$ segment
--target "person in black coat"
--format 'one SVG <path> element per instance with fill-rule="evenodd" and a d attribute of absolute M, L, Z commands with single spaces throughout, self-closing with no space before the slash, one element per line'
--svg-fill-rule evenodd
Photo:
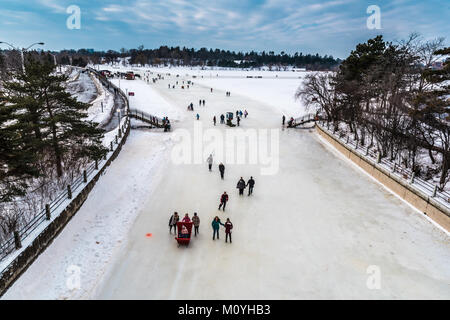
<path fill-rule="evenodd" d="M 253 177 L 252 177 L 248 180 L 247 185 L 249 188 L 248 196 L 250 196 L 252 194 L 254 185 L 255 185 L 255 181 L 254 181 Z"/>
<path fill-rule="evenodd" d="M 246 184 L 243 178 L 241 177 L 237 184 L 237 188 L 239 189 L 239 195 L 243 195 L 243 192 L 246 187 Z"/>
<path fill-rule="evenodd" d="M 226 204 L 229 198 L 226 192 L 225 192 L 221 195 L 220 200 L 220 204 L 218 210 L 220 210 L 223 206 L 223 211 L 225 211 Z"/>
<path fill-rule="evenodd" d="M 219 169 L 221 177 L 221 179 L 224 179 L 224 175 L 225 167 L 222 162 L 221 164 L 220 162 L 219 167 Z"/>

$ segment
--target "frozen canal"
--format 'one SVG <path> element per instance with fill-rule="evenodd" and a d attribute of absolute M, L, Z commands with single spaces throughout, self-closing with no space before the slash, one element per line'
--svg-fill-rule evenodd
<path fill-rule="evenodd" d="M 163 135 L 151 135 L 142 131 L 133 131 L 121 154 L 108 170 L 80 211 L 63 232 L 6 294 L 5 298 L 85 298 L 108 299 L 306 299 L 310 298 L 353 299 L 390 299 L 394 298 L 421 299 L 450 299 L 450 238 L 416 211 L 394 196 L 322 142 L 312 130 L 286 130 L 279 130 L 279 168 L 274 174 L 261 175 L 262 164 L 226 164 L 225 180 L 220 179 L 216 158 L 212 173 L 208 172 L 206 164 L 175 164 L 172 160 L 172 147 L 177 144 Z M 136 100 L 131 99 L 131 106 L 146 110 L 145 98 L 148 90 L 156 91 L 174 114 L 182 115 L 173 124 L 174 129 L 184 128 L 194 138 L 194 123 L 201 123 L 204 130 L 213 127 L 212 118 L 228 111 L 247 109 L 250 117 L 241 121 L 241 129 L 264 129 L 281 128 L 281 114 L 272 102 L 263 103 L 243 94 L 226 97 L 223 91 L 196 84 L 188 89 L 168 89 L 168 84 L 183 79 L 167 77 L 156 84 L 144 85 L 142 81 L 123 81 L 122 86 L 135 90 Z M 77 242 L 63 253 L 62 242 L 71 240 L 79 230 L 72 230 L 78 219 L 88 219 L 89 214 L 101 215 L 127 206 L 126 202 L 133 203 L 133 220 L 122 244 L 102 249 L 116 252 L 97 264 L 92 262 L 82 274 L 95 274 L 83 288 L 83 294 L 67 293 L 62 296 L 65 278 L 65 263 L 84 264 L 73 257 L 81 244 Z M 197 212 L 201 220 L 200 235 L 192 239 L 188 248 L 178 247 L 173 234 L 169 234 L 168 221 L 174 210 L 180 214 Z M 225 243 L 225 234 L 221 228 L 219 240 L 212 241 L 211 221 L 217 214 L 224 223 L 228 216 L 234 224 L 232 244 Z M 239 197 L 235 184 L 242 175 L 247 180 L 252 175 L 256 181 L 253 197 Z M 159 165 L 147 166 L 143 159 L 150 158 L 158 151 L 164 159 Z M 225 212 L 218 211 L 219 197 L 226 190 L 230 197 Z M 98 252 L 90 252 L 76 257 L 94 261 Z M 108 193 L 106 183 L 121 183 L 115 192 Z M 367 285 L 374 276 L 379 280 L 379 290 Z M 157 149 L 158 139 L 164 139 L 167 148 Z M 185 110 L 191 101 L 196 109 L 193 113 Z M 206 99 L 206 107 L 198 107 L 198 99 Z M 219 124 L 215 127 L 224 134 L 227 127 Z M 127 182 L 127 175 L 136 175 L 135 182 Z M 198 112 L 201 118 L 198 122 L 193 116 Z M 122 212 L 117 212 L 113 217 L 119 219 Z M 109 227 L 104 223 L 100 227 L 103 231 Z"/>
<path fill-rule="evenodd" d="M 450 298 L 450 242 L 446 235 L 406 205 L 324 146 L 315 134 L 305 130 L 285 130 L 280 132 L 279 171 L 273 175 L 261 175 L 259 165 L 227 165 L 224 181 L 220 180 L 216 163 L 211 174 L 205 164 L 177 165 L 170 163 L 161 182 L 142 209 L 129 235 L 129 241 L 96 298 L 192 299 L 284 299 L 319 298 Z M 246 97 L 233 94 L 227 99 L 224 92 L 194 85 L 189 89 L 167 90 L 167 79 L 158 83 L 156 87 L 169 102 L 182 108 L 193 101 L 195 110 L 182 126 L 192 131 L 195 115 L 198 111 L 204 129 L 212 127 L 212 116 L 242 108 L 249 110 L 249 118 L 241 120 L 242 129 L 279 127 L 281 115 L 271 107 Z M 180 214 L 198 212 L 201 219 L 200 235 L 192 240 L 189 248 L 178 248 L 167 227 L 169 216 L 174 210 Z M 212 241 L 211 222 L 216 214 L 224 221 L 228 216 L 234 224 L 233 244 L 225 244 L 223 230 L 221 241 Z M 247 179 L 251 175 L 256 179 L 254 196 L 239 198 L 235 184 L 241 176 Z M 368 266 L 378 266 L 381 277 L 381 290 L 371 290 L 367 288 Z M 230 200 L 224 213 L 217 210 L 219 196 L 224 191 L 230 194 Z M 206 100 L 206 107 L 198 107 L 199 98 Z"/>

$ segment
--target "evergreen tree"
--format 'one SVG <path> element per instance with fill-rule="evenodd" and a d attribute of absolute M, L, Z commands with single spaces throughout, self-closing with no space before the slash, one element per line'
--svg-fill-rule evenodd
<path fill-rule="evenodd" d="M 6 103 L 7 99 L 0 91 L 0 202 L 7 202 L 12 201 L 14 197 L 24 195 L 28 185 L 27 181 L 29 178 L 38 176 L 38 171 L 34 165 L 37 159 L 36 154 L 32 149 L 34 137 L 31 126 L 27 122 L 23 122 L 15 120 L 14 108 Z"/>
<path fill-rule="evenodd" d="M 71 162 L 83 159 L 99 159 L 107 152 L 102 144 L 103 130 L 96 128 L 96 123 L 82 120 L 87 117 L 87 110 L 91 105 L 79 102 L 65 90 L 64 84 L 67 80 L 67 76 L 54 74 L 54 65 L 50 63 L 40 63 L 33 61 L 26 64 L 26 72 L 18 77 L 18 81 L 10 81 L 5 84 L 5 88 L 9 91 L 7 102 L 14 111 L 15 120 L 19 123 L 27 123 L 29 129 L 33 130 L 35 139 L 31 143 L 30 148 L 40 153 L 41 158 L 48 157 L 56 169 L 57 176 L 62 177 L 64 164 L 70 166 Z"/>

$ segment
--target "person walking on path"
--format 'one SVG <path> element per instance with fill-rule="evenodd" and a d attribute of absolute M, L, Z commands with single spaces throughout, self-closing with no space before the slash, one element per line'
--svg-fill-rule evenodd
<path fill-rule="evenodd" d="M 198 113 L 196 115 L 197 120 L 199 120 L 200 117 Z"/>
<path fill-rule="evenodd" d="M 233 230 L 233 225 L 229 218 L 227 218 L 227 220 L 225 224 L 224 224 L 226 236 L 226 241 L 224 242 L 227 242 L 229 236 L 230 243 L 232 243 L 231 232 L 232 228 Z"/>
<path fill-rule="evenodd" d="M 285 119 L 286 121 L 285 115 L 283 115 L 282 120 L 282 124 L 284 127 L 285 123 Z"/>
<path fill-rule="evenodd" d="M 196 237 L 198 232 L 199 233 L 200 218 L 198 216 L 196 212 L 195 212 L 193 217 L 192 220 L 194 227 L 194 231 Z"/>
<path fill-rule="evenodd" d="M 212 171 L 213 158 L 211 153 L 207 159 L 208 167 L 209 167 L 209 171 Z"/>
<path fill-rule="evenodd" d="M 214 116 L 213 119 L 214 126 L 216 126 L 216 116 Z"/>
<path fill-rule="evenodd" d="M 239 195 L 243 195 L 243 192 L 246 186 L 246 184 L 243 178 L 241 177 L 237 184 L 237 188 L 239 189 Z"/>
<path fill-rule="evenodd" d="M 224 179 L 224 175 L 225 167 L 222 162 L 221 164 L 220 162 L 219 167 L 219 169 L 222 181 Z"/>
<path fill-rule="evenodd" d="M 203 100 L 203 106 L 205 106 L 205 100 Z"/>
<path fill-rule="evenodd" d="M 228 200 L 228 196 L 226 192 L 224 192 L 221 196 L 220 200 L 220 204 L 218 209 L 220 210 L 222 207 L 223 205 L 223 211 L 225 211 L 226 204 Z"/>
<path fill-rule="evenodd" d="M 244 117 L 247 118 L 248 114 L 247 110 L 245 110 L 244 113 Z"/>
<path fill-rule="evenodd" d="M 237 118 L 237 126 L 241 125 L 240 124 L 240 119 L 241 119 L 238 115 Z"/>
<path fill-rule="evenodd" d="M 248 196 L 250 196 L 252 194 L 254 185 L 255 185 L 255 182 L 252 176 L 248 181 L 247 184 L 248 188 L 249 186 Z"/>
<path fill-rule="evenodd" d="M 224 226 L 221 222 L 218 216 L 216 216 L 213 220 L 211 226 L 212 224 L 213 232 L 213 240 L 215 240 L 215 237 L 217 233 L 217 238 L 219 241 L 219 231 L 220 225 Z"/>
<path fill-rule="evenodd" d="M 220 120 L 221 124 L 224 124 L 225 116 L 222 114 L 221 113 Z"/>
<path fill-rule="evenodd" d="M 170 217 L 169 222 L 170 232 L 171 234 L 172 226 L 174 229 L 174 234 L 176 234 L 177 224 L 178 220 L 179 222 L 179 217 L 177 212 L 173 212 L 175 213 Z"/>
<path fill-rule="evenodd" d="M 199 106 L 203 105 L 202 104 L 202 100 L 199 100 Z"/>

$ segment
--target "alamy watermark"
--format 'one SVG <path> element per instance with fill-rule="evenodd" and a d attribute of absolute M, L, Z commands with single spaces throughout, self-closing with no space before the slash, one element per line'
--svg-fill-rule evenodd
<path fill-rule="evenodd" d="M 367 28 L 371 30 L 374 29 L 381 29 L 381 10 L 379 6 L 375 5 L 371 5 L 367 7 L 366 13 L 371 15 L 367 18 L 366 24 Z"/>
<path fill-rule="evenodd" d="M 370 275 L 367 279 L 366 284 L 367 288 L 371 290 L 377 290 L 381 289 L 381 270 L 379 266 L 375 265 L 371 265 L 367 267 L 366 273 Z"/>
<path fill-rule="evenodd" d="M 70 14 L 71 15 L 67 18 L 66 23 L 67 28 L 71 30 L 76 29 L 81 29 L 81 10 L 79 6 L 75 5 L 71 5 L 66 9 L 66 13 Z"/>
<path fill-rule="evenodd" d="M 66 286 L 68 290 L 79 290 L 81 287 L 81 269 L 79 266 L 75 265 L 71 265 L 67 267 L 66 272 L 67 276 L 66 281 Z"/>
<path fill-rule="evenodd" d="M 279 172 L 279 129 L 245 129 L 237 128 L 221 130 L 222 129 L 210 128 L 204 130 L 201 122 L 195 122 L 194 125 L 193 133 L 186 129 L 177 129 L 172 133 L 172 137 L 175 141 L 175 145 L 172 150 L 171 159 L 174 164 L 203 164 L 211 153 L 216 163 L 231 164 L 240 164 L 259 165 L 261 175 L 273 175 Z"/>

